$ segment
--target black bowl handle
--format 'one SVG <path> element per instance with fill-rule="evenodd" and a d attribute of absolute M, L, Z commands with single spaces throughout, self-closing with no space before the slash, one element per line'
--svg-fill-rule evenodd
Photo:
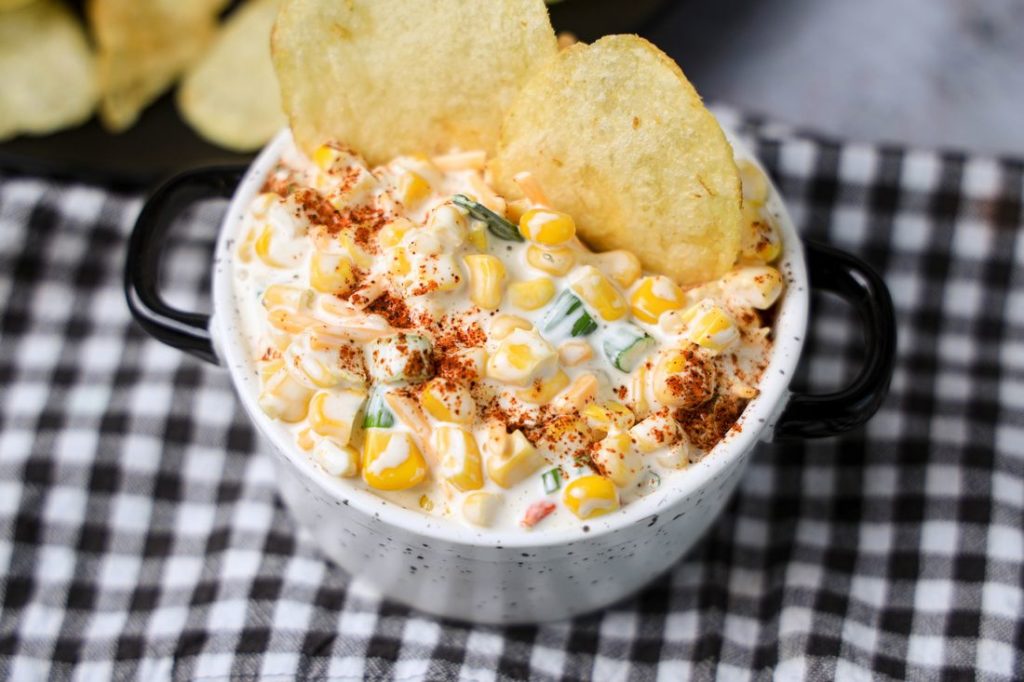
<path fill-rule="evenodd" d="M 246 170 L 245 166 L 224 166 L 189 171 L 171 179 L 158 188 L 147 200 L 136 221 L 129 241 L 125 265 L 124 288 L 129 309 L 140 326 L 157 340 L 214 364 L 218 363 L 209 329 L 210 315 L 178 310 L 168 305 L 158 291 L 162 247 L 168 230 L 178 216 L 188 207 L 201 200 L 211 198 L 227 198 L 232 196 Z"/>
<path fill-rule="evenodd" d="M 887 394 L 894 366 L 896 347 L 896 324 L 891 296 L 883 279 L 864 261 L 846 252 L 816 242 L 804 242 L 811 288 L 837 294 L 856 308 L 864 328 L 865 364 L 850 385 L 840 391 L 819 395 L 794 393 L 777 421 L 773 435 L 775 440 L 834 436 L 850 430 L 864 423 L 875 414 Z"/>

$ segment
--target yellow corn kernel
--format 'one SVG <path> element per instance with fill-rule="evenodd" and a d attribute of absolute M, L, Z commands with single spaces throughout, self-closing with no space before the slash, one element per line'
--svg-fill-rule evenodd
<path fill-rule="evenodd" d="M 720 352 L 739 340 L 739 333 L 735 323 L 726 311 L 709 299 L 705 299 L 685 311 L 682 320 L 687 326 L 686 336 L 691 341 L 714 352 Z"/>
<path fill-rule="evenodd" d="M 340 477 L 353 477 L 358 473 L 359 465 L 359 455 L 355 449 L 347 445 L 339 444 L 330 439 L 324 438 L 317 443 L 313 455 L 322 468 L 330 475 Z"/>
<path fill-rule="evenodd" d="M 507 202 L 506 211 L 506 217 L 513 223 L 518 225 L 523 216 L 532 207 L 532 203 L 527 197 Z"/>
<path fill-rule="evenodd" d="M 429 196 L 432 190 L 430 183 L 419 174 L 413 171 L 406 171 L 400 176 L 398 184 L 399 190 L 399 199 L 406 206 L 412 206 L 417 204 Z"/>
<path fill-rule="evenodd" d="M 487 251 L 488 239 L 486 225 L 480 221 L 472 221 L 468 231 L 468 240 L 471 245 L 479 251 Z"/>
<path fill-rule="evenodd" d="M 365 269 L 370 268 L 374 262 L 374 258 L 347 233 L 343 232 L 331 237 L 343 251 L 348 254 L 353 263 L 359 267 Z"/>
<path fill-rule="evenodd" d="M 316 433 L 322 436 L 329 436 L 339 445 L 343 446 L 349 443 L 350 438 L 355 418 L 367 395 L 365 391 L 353 389 L 346 389 L 338 391 L 320 391 L 315 394 L 310 401 L 308 419 L 311 429 Z"/>
<path fill-rule="evenodd" d="M 460 209 L 452 204 L 447 203 L 439 206 L 432 211 L 428 219 L 426 227 L 427 231 L 435 235 L 444 247 L 450 250 L 456 249 L 466 241 L 468 236 L 467 225 L 467 219 Z"/>
<path fill-rule="evenodd" d="M 462 503 L 462 513 L 464 518 L 472 524 L 483 527 L 489 527 L 494 523 L 502 501 L 502 496 L 497 493 L 478 491 L 467 494 Z"/>
<path fill-rule="evenodd" d="M 737 164 L 741 180 L 743 200 L 746 205 L 748 203 L 760 206 L 766 202 L 768 197 L 768 184 L 767 179 L 762 171 L 754 164 L 744 159 Z"/>
<path fill-rule="evenodd" d="M 371 487 L 381 490 L 403 490 L 413 487 L 425 479 L 428 471 L 426 462 L 422 453 L 408 433 L 371 428 L 366 430 L 363 448 L 362 465 L 363 479 Z"/>
<path fill-rule="evenodd" d="M 629 393 L 633 411 L 638 416 L 643 417 L 649 412 L 650 406 L 647 394 L 648 385 L 647 382 L 649 373 L 647 364 L 645 363 L 636 369 L 631 377 Z"/>
<path fill-rule="evenodd" d="M 424 384 L 419 400 L 422 408 L 435 419 L 442 422 L 452 422 L 462 424 L 470 424 L 474 420 L 476 407 L 475 402 L 468 388 L 463 385 L 437 376 Z"/>
<path fill-rule="evenodd" d="M 630 435 L 641 453 L 649 453 L 675 442 L 679 436 L 679 425 L 666 410 L 649 416 L 630 428 Z"/>
<path fill-rule="evenodd" d="M 346 255 L 314 252 L 310 260 L 310 285 L 316 290 L 324 293 L 337 295 L 348 293 L 351 289 L 355 282 L 351 261 Z"/>
<path fill-rule="evenodd" d="M 617 488 L 610 480 L 601 476 L 591 474 L 577 478 L 569 482 L 563 493 L 563 502 L 568 509 L 579 518 L 584 520 L 594 518 L 615 511 L 619 508 L 619 500 Z"/>
<path fill-rule="evenodd" d="M 780 255 L 782 248 L 782 243 L 780 234 L 772 219 L 760 213 L 760 209 L 745 206 L 744 211 L 745 226 L 741 238 L 741 251 L 740 255 L 742 260 L 768 263 L 773 261 Z"/>
<path fill-rule="evenodd" d="M 400 245 L 387 250 L 387 264 L 389 274 L 393 277 L 401 278 L 409 274 L 411 267 L 406 249 Z"/>
<path fill-rule="evenodd" d="M 306 451 L 312 450 L 316 443 L 313 437 L 311 429 L 307 428 L 300 431 L 296 434 L 296 444 L 302 449 Z"/>
<path fill-rule="evenodd" d="M 603 475 L 609 479 L 617 486 L 621 488 L 627 487 L 635 480 L 642 466 L 639 456 L 633 449 L 630 437 L 627 431 L 613 427 L 603 439 L 599 442 L 597 447 L 592 453 L 592 459 Z"/>
<path fill-rule="evenodd" d="M 629 287 L 642 275 L 642 266 L 637 256 L 630 251 L 622 250 L 613 250 L 589 256 L 588 260 L 600 270 L 613 280 L 616 284 L 624 289 Z"/>
<path fill-rule="evenodd" d="M 655 456 L 657 462 L 662 466 L 668 469 L 682 469 L 688 466 L 694 453 L 694 450 L 687 440 L 683 438 Z"/>
<path fill-rule="evenodd" d="M 434 450 L 441 455 L 439 471 L 441 477 L 462 492 L 480 489 L 483 485 L 482 461 L 476 441 L 473 435 L 463 427 L 452 425 L 441 425 L 434 430 L 431 437 Z"/>
<path fill-rule="evenodd" d="M 323 171 L 328 172 L 336 168 L 349 165 L 358 160 L 350 150 L 333 144 L 323 144 L 314 151 L 313 158 L 314 163 Z"/>
<path fill-rule="evenodd" d="M 535 404 L 545 404 L 551 401 L 555 396 L 569 385 L 569 377 L 562 371 L 560 370 L 550 377 L 542 379 L 535 379 L 529 387 L 516 392 L 517 397 L 522 401 Z"/>
<path fill-rule="evenodd" d="M 270 267 L 277 268 L 284 268 L 290 265 L 284 260 L 275 256 L 275 247 L 274 230 L 270 225 L 266 225 L 259 230 L 253 244 L 253 250 L 263 263 Z"/>
<path fill-rule="evenodd" d="M 302 332 L 312 325 L 317 323 L 317 320 L 308 313 L 294 311 L 283 307 L 271 309 L 267 314 L 267 322 L 276 329 L 291 334 L 297 334 Z"/>
<path fill-rule="evenodd" d="M 255 229 L 250 229 L 243 240 L 239 245 L 237 251 L 237 255 L 240 262 L 244 263 L 248 263 L 252 261 L 255 238 Z"/>
<path fill-rule="evenodd" d="M 307 309 L 313 300 L 313 294 L 309 289 L 281 284 L 272 284 L 265 288 L 261 298 L 262 305 L 268 310 L 281 307 L 296 310 Z"/>
<path fill-rule="evenodd" d="M 499 381 L 524 387 L 528 386 L 535 377 L 549 374 L 557 364 L 557 354 L 548 342 L 534 329 L 527 330 L 515 329 L 501 341 L 497 349 L 487 362 L 487 376 Z"/>
<path fill-rule="evenodd" d="M 607 402 L 587 404 L 580 413 L 586 420 L 589 427 L 599 434 L 604 434 L 614 427 L 623 430 L 628 429 L 635 423 L 635 416 L 629 408 L 615 401 L 605 401 Z"/>
<path fill-rule="evenodd" d="M 289 423 L 295 423 L 301 421 L 306 415 L 309 402 L 313 391 L 295 380 L 285 369 L 282 362 L 279 366 L 275 363 L 277 371 L 267 370 L 269 376 L 263 381 L 261 390 L 258 400 L 259 405 L 268 416 Z"/>
<path fill-rule="evenodd" d="M 516 329 L 530 330 L 534 327 L 530 322 L 519 316 L 505 314 L 495 317 L 488 328 L 488 334 L 491 339 L 496 340 L 501 340 L 505 338 Z"/>
<path fill-rule="evenodd" d="M 547 208 L 532 208 L 524 213 L 519 220 L 519 231 L 527 240 L 551 246 L 563 244 L 573 238 L 576 233 L 575 223 L 570 215 Z"/>
<path fill-rule="evenodd" d="M 622 295 L 607 277 L 600 270 L 590 265 L 579 268 L 570 287 L 587 305 L 598 313 L 604 320 L 611 321 L 618 320 L 627 314 L 629 309 Z"/>
<path fill-rule="evenodd" d="M 414 227 L 411 221 L 405 218 L 397 218 L 380 229 L 377 235 L 378 242 L 382 248 L 390 248 L 400 244 L 405 235 Z"/>
<path fill-rule="evenodd" d="M 512 305 L 524 310 L 535 310 L 546 304 L 555 295 L 555 287 L 553 281 L 548 278 L 539 278 L 530 280 L 512 283 L 509 287 L 509 299 Z"/>
<path fill-rule="evenodd" d="M 490 310 L 496 309 L 500 304 L 502 297 L 506 272 L 503 263 L 495 256 L 484 254 L 472 254 L 464 257 L 465 266 L 469 272 L 470 284 L 470 299 L 477 306 L 483 309 Z"/>
<path fill-rule="evenodd" d="M 558 353 L 560 362 L 567 367 L 573 367 L 593 358 L 593 350 L 591 346 L 588 342 L 581 340 L 570 340 L 564 342 L 558 346 Z"/>
<path fill-rule="evenodd" d="M 741 305 L 746 305 L 761 310 L 766 310 L 774 304 L 783 290 L 783 280 L 779 271 L 770 266 L 754 266 L 737 269 L 729 273 L 722 278 L 722 288 L 730 298 Z"/>
<path fill-rule="evenodd" d="M 516 430 L 510 437 L 504 440 L 504 446 L 501 450 L 489 453 L 486 463 L 487 473 L 490 479 L 503 488 L 509 488 L 517 484 L 536 471 L 544 462 L 544 458 L 520 431 Z"/>
<path fill-rule="evenodd" d="M 443 247 L 438 237 L 431 230 L 423 229 L 416 229 L 407 232 L 403 239 L 403 244 L 410 255 L 417 256 L 433 256 L 442 253 Z"/>
<path fill-rule="evenodd" d="M 533 267 L 549 274 L 557 276 L 563 276 L 569 272 L 575 263 L 576 257 L 572 249 L 563 246 L 551 247 L 545 247 L 530 245 L 526 251 L 527 262 Z"/>
<path fill-rule="evenodd" d="M 576 377 L 566 391 L 558 397 L 556 407 L 574 409 L 581 411 L 591 402 L 595 400 L 599 387 L 599 383 L 595 375 L 587 373 Z"/>
<path fill-rule="evenodd" d="M 714 394 L 717 381 L 715 367 L 710 355 L 688 345 L 686 348 L 667 348 L 661 354 L 654 368 L 651 382 L 654 396 L 663 404 L 670 407 L 692 408 L 707 402 Z"/>
<path fill-rule="evenodd" d="M 640 282 L 630 298 L 631 309 L 635 317 L 644 322 L 655 324 L 663 312 L 680 309 L 684 304 L 684 295 L 680 288 L 668 277 L 658 275 L 643 278 Z"/>

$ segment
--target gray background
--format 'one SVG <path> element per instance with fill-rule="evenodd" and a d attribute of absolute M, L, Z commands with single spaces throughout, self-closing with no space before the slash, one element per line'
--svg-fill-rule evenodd
<path fill-rule="evenodd" d="M 802 127 L 853 140 L 888 141 L 919 146 L 962 149 L 993 154 L 1024 157 L 1024 0 L 679 0 L 642 32 L 675 58 L 706 99 L 731 105 Z"/>

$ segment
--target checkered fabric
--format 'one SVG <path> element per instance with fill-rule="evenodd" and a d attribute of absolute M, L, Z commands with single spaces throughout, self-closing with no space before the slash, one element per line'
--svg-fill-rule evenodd
<path fill-rule="evenodd" d="M 824 679 L 1007 679 L 1024 677 L 1024 170 L 1023 162 L 831 142 L 723 113 L 750 139 L 777 180 L 803 233 L 861 255 L 886 274 L 899 317 L 899 358 L 890 398 L 867 428 L 838 439 L 761 447 L 724 516 L 682 562 L 638 595 L 600 614 L 537 627 L 474 627 L 434 620 L 383 600 L 327 562 L 281 508 L 269 461 L 255 453 L 254 436 L 223 372 L 150 340 L 129 319 L 120 288 L 125 239 L 140 206 L 139 197 L 28 178 L 0 177 L 0 679 L 395 679 L 543 680 Z M 818 300 L 800 382 L 817 390 L 836 386 L 856 370 L 862 351 L 857 325 L 841 303 Z M 202 206 L 183 226 L 168 268 L 172 299 L 185 306 L 207 305 L 209 253 L 221 205 Z"/>

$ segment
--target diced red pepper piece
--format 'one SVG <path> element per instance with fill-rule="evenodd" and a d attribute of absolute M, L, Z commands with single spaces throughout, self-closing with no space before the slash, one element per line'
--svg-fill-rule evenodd
<path fill-rule="evenodd" d="M 553 502 L 543 500 L 532 503 L 527 509 L 521 522 L 521 525 L 527 528 L 531 528 L 541 521 L 555 510 L 556 506 Z"/>

